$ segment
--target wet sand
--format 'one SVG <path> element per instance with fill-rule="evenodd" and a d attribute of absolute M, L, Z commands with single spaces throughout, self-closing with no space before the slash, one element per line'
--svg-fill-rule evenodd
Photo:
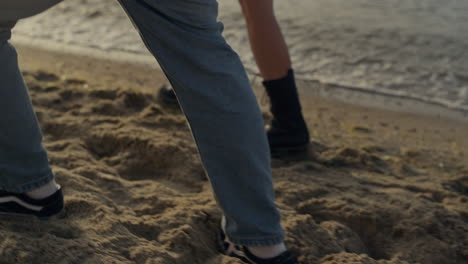
<path fill-rule="evenodd" d="M 155 98 L 156 91 L 166 82 L 161 72 L 146 67 L 87 57 L 20 48 L 19 53 L 25 76 L 44 133 L 45 145 L 58 180 L 63 186 L 66 199 L 65 217 L 47 222 L 30 220 L 8 219 L 0 221 L 0 263 L 201 263 L 241 263 L 216 253 L 214 232 L 221 216 L 205 176 L 184 117 L 177 110 L 161 106 Z M 278 205 L 282 213 L 290 247 L 305 264 L 342 264 L 346 263 L 373 264 L 421 263 L 426 264 L 457 264 L 468 262 L 468 143 L 466 139 L 468 125 L 442 119 L 355 106 L 303 95 L 304 111 L 313 139 L 308 157 L 297 162 L 273 161 L 273 174 Z M 262 97 L 262 90 L 256 86 L 256 92 Z M 267 105 L 262 104 L 267 118 Z"/>
<path fill-rule="evenodd" d="M 463 112 L 468 116 L 468 37 L 468 2 L 453 0 L 394 0 L 382 1 L 360 0 L 290 0 L 275 2 L 277 15 L 288 44 L 298 79 L 308 83 L 318 82 L 326 85 L 339 86 L 353 93 L 362 91 L 375 93 L 389 97 L 396 97 L 434 104 Z M 67 47 L 73 45 L 103 52 L 118 52 L 145 57 L 152 61 L 137 33 L 115 0 L 69 0 L 43 14 L 20 22 L 15 33 L 17 39 L 26 44 L 39 39 L 48 41 L 43 47 L 49 47 L 51 42 Z M 248 43 L 244 21 L 237 1 L 220 0 L 220 19 L 225 25 L 224 36 L 240 55 L 250 73 L 258 74 Z M 407 111 L 415 110 L 403 104 L 400 110 Z M 355 102 L 365 105 L 368 101 L 359 100 Z"/>

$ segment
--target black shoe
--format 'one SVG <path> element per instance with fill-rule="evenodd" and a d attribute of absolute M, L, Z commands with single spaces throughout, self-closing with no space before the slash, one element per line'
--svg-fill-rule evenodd
<path fill-rule="evenodd" d="M 271 81 L 266 81 L 263 83 L 265 87 L 271 103 L 271 111 L 274 118 L 267 133 L 272 158 L 290 158 L 301 157 L 307 153 L 310 139 L 307 127 L 303 117 L 295 83 L 293 71 L 291 69 L 285 78 Z M 180 108 L 177 98 L 172 88 L 165 86 L 160 89 L 158 97 L 163 104 Z"/>
<path fill-rule="evenodd" d="M 178 100 L 173 89 L 169 86 L 164 85 L 160 90 L 158 96 L 159 100 L 164 104 L 170 106 L 180 107 L 179 104 Z"/>
<path fill-rule="evenodd" d="M 304 119 L 295 82 L 294 73 L 290 70 L 287 76 L 281 79 L 263 82 L 268 96 L 270 100 L 271 106 L 270 110 L 273 116 L 272 122 L 267 134 L 272 156 L 272 157 L 281 158 L 305 154 L 307 153 L 310 140 L 308 129 Z"/>
<path fill-rule="evenodd" d="M 50 196 L 43 199 L 33 199 L 24 194 L 11 193 L 3 191 L 0 191 L 0 215 L 23 216 L 35 216 L 39 218 L 46 218 L 57 215 L 61 213 L 64 207 L 64 202 L 62 190 L 60 189 Z"/>
<path fill-rule="evenodd" d="M 303 123 L 305 127 L 285 127 L 280 124 L 275 120 L 273 120 L 271 125 L 267 132 L 268 141 L 270 146 L 271 156 L 274 158 L 291 158 L 305 156 L 308 152 L 310 141 L 308 131 L 303 122 L 298 122 L 299 124 Z"/>
<path fill-rule="evenodd" d="M 222 229 L 220 229 L 218 236 L 218 241 L 220 253 L 228 256 L 237 258 L 248 264 L 298 264 L 297 258 L 288 250 L 276 257 L 271 258 L 267 259 L 262 259 L 257 257 L 250 252 L 247 247 L 243 246 L 237 245 L 229 241 Z"/>

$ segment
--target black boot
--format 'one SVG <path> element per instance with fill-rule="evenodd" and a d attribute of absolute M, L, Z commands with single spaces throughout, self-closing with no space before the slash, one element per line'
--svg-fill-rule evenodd
<path fill-rule="evenodd" d="M 287 76 L 281 79 L 268 81 L 264 81 L 263 84 L 270 99 L 271 106 L 270 110 L 273 116 L 272 122 L 267 134 L 272 156 L 276 158 L 283 158 L 306 154 L 310 139 L 307 127 L 303 117 L 294 76 L 293 70 L 289 70 Z"/>

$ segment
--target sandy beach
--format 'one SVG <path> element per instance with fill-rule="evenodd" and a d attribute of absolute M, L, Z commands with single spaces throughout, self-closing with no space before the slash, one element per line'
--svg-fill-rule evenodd
<path fill-rule="evenodd" d="M 234 264 L 240 261 L 218 255 L 215 248 L 215 233 L 221 214 L 215 203 L 184 117 L 177 109 L 163 108 L 156 99 L 156 91 L 167 82 L 161 72 L 144 66 L 34 49 L 24 46 L 19 48 L 21 65 L 44 133 L 45 145 L 49 152 L 51 163 L 66 197 L 65 217 L 50 221 L 7 219 L 0 221 L 0 263 L 82 263 Z M 287 242 L 303 264 L 414 264 L 459 264 L 468 262 L 468 124 L 438 118 L 380 110 L 347 104 L 307 95 L 301 97 L 313 141 L 308 158 L 293 162 L 273 160 L 273 173 L 278 206 L 281 210 L 288 238 Z M 267 105 L 260 101 L 268 120 Z M 260 86 L 254 89 L 262 99 Z"/>
<path fill-rule="evenodd" d="M 289 0 L 275 1 L 278 18 L 288 43 L 296 72 L 305 116 L 311 133 L 312 143 L 307 157 L 294 161 L 273 160 L 272 165 L 278 206 L 282 213 L 289 246 L 303 264 L 468 264 L 468 91 L 468 2 L 453 0 L 395 0 L 381 1 L 359 0 Z M 65 215 L 50 221 L 0 218 L 0 263 L 95 264 L 107 263 L 142 264 L 241 264 L 238 260 L 219 255 L 216 250 L 215 235 L 221 217 L 184 116 L 178 109 L 163 107 L 155 96 L 167 81 L 142 43 L 137 33 L 115 0 L 67 0 L 41 15 L 21 21 L 15 29 L 12 40 L 18 47 L 22 69 L 42 129 L 51 164 L 65 195 Z M 237 1 L 220 0 L 220 19 L 225 25 L 224 36 L 239 54 L 249 73 L 266 121 L 271 118 L 248 42 L 245 26 Z"/>
<path fill-rule="evenodd" d="M 337 85 L 346 90 L 380 94 L 388 97 L 404 98 L 463 112 L 468 117 L 468 37 L 468 2 L 455 0 L 395 0 L 381 1 L 359 0 L 290 0 L 275 2 L 277 15 L 288 44 L 298 78 L 311 88 L 315 82 L 330 85 Z M 21 21 L 15 31 L 15 39 L 21 43 L 31 44 L 40 40 L 47 40 L 43 47 L 50 47 L 51 42 L 61 45 L 68 50 L 72 46 L 82 47 L 107 53 L 116 52 L 137 55 L 153 62 L 135 30 L 115 0 L 66 0 L 55 8 L 28 20 Z M 230 44 L 240 55 L 249 72 L 253 74 L 258 73 L 247 39 L 244 21 L 237 0 L 220 0 L 220 19 L 225 25 L 224 35 Z M 402 106 L 400 110 L 412 112 L 416 110 Z M 353 101 L 364 105 L 368 100 Z"/>

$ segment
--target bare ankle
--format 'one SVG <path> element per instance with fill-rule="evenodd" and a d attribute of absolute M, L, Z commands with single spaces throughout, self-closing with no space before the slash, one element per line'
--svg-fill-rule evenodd
<path fill-rule="evenodd" d="M 52 181 L 40 187 L 28 192 L 26 192 L 26 195 L 34 199 L 42 199 L 48 197 L 56 192 L 60 187 L 55 181 L 56 180 L 52 180 Z"/>
<path fill-rule="evenodd" d="M 275 245 L 269 246 L 252 247 L 248 247 L 249 251 L 256 256 L 260 258 L 266 259 L 275 257 L 280 255 L 286 251 L 287 251 L 287 249 L 284 243 L 283 243 Z"/>

